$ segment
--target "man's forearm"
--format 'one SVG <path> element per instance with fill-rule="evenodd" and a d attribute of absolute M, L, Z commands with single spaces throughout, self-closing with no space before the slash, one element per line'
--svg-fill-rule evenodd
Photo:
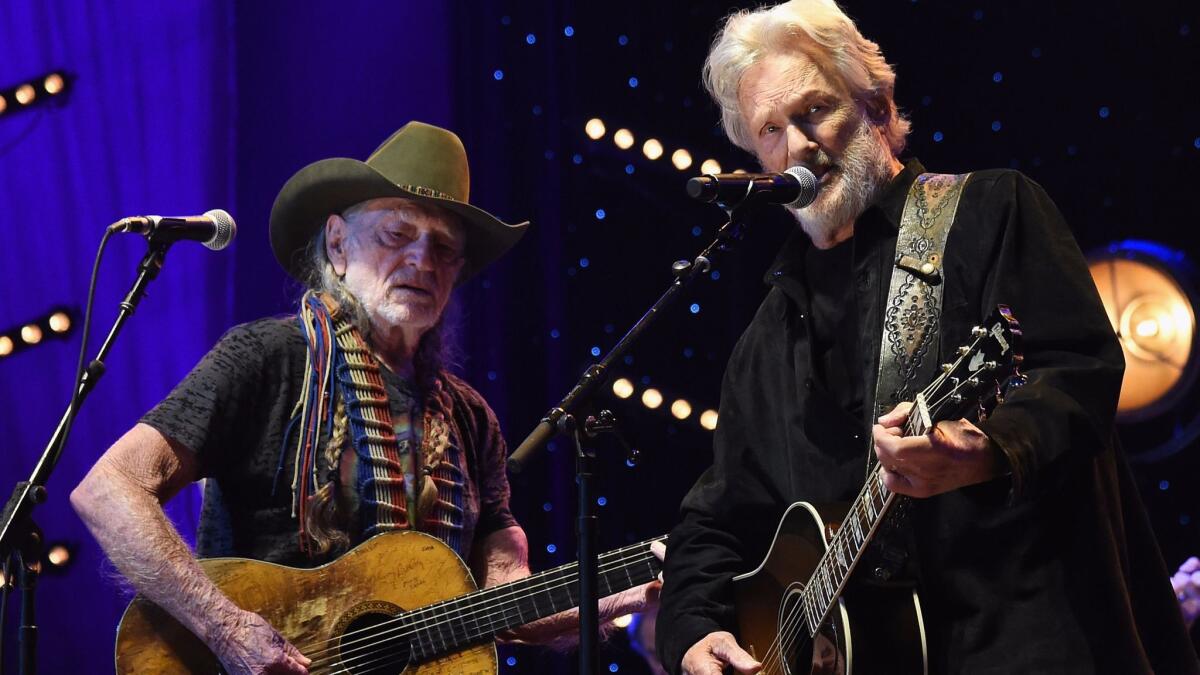
<path fill-rule="evenodd" d="M 210 646 L 219 645 L 242 612 L 217 589 L 198 564 L 191 551 L 167 518 L 155 496 L 100 462 L 71 495 L 72 504 L 118 570 L 147 598 L 164 609 Z"/>

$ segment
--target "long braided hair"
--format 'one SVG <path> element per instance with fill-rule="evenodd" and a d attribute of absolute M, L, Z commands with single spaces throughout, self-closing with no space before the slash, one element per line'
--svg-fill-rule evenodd
<path fill-rule="evenodd" d="M 326 480 L 308 499 L 304 523 L 311 555 L 338 553 L 350 547 L 351 539 L 348 533 L 350 525 L 338 510 L 336 496 L 337 480 Z M 360 302 L 351 294 L 333 268 L 326 253 L 324 228 L 320 228 L 307 247 L 306 256 L 308 260 L 306 282 L 310 290 L 331 295 L 348 319 L 366 339 L 370 340 L 371 326 L 368 315 Z M 434 326 L 423 334 L 414 357 L 414 376 L 418 400 L 435 385 L 439 373 L 453 364 L 457 357 L 451 328 L 453 321 L 447 321 L 448 309 Z M 348 417 L 342 397 L 336 396 L 330 437 L 322 452 L 323 463 L 332 471 L 337 471 L 343 450 L 351 446 Z"/>

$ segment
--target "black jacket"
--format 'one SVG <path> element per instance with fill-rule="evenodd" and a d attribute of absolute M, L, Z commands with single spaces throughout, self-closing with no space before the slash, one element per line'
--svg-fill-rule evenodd
<path fill-rule="evenodd" d="M 939 363 L 1000 303 L 1009 304 L 1022 326 L 1027 381 L 980 427 L 1002 448 L 1019 483 L 1009 476 L 914 503 L 911 516 L 933 673 L 1028 672 L 1200 673 L 1183 628 L 1157 544 L 1111 432 L 1123 368 L 1122 354 L 1078 248 L 1056 207 L 1037 184 L 1013 170 L 975 172 L 965 188 L 947 244 Z M 659 649 L 669 669 L 678 670 L 685 650 L 710 631 L 736 630 L 729 579 L 758 565 L 783 510 L 794 501 L 852 500 L 862 483 L 871 442 L 867 414 L 853 415 L 837 405 L 813 369 L 811 305 L 803 265 L 809 239 L 798 231 L 784 246 L 766 278 L 772 288 L 734 350 L 726 370 L 712 465 L 682 502 L 682 521 L 670 535 L 658 629 Z M 897 232 L 908 188 L 924 169 L 914 159 L 855 224 L 852 284 L 857 306 L 858 345 L 840 345 L 862 369 L 862 391 L 873 392 L 885 302 Z"/>

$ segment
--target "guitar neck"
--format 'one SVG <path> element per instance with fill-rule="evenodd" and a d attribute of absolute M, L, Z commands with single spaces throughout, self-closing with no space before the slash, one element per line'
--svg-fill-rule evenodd
<path fill-rule="evenodd" d="M 397 617 L 408 626 L 407 637 L 414 654 L 421 660 L 491 640 L 499 633 L 578 606 L 578 563 L 571 563 L 515 581 L 492 587 L 405 613 Z M 597 585 L 600 597 L 606 596 L 655 580 L 662 565 L 650 550 L 651 542 L 665 540 L 663 536 L 599 555 Z"/>

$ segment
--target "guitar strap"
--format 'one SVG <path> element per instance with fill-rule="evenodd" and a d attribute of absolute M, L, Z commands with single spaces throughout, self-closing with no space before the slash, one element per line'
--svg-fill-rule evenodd
<path fill-rule="evenodd" d="M 944 251 L 949 232 L 953 224 L 961 194 L 970 174 L 955 175 L 926 173 L 917 177 L 908 193 L 897 237 L 892 275 L 882 323 L 883 327 L 875 392 L 869 423 L 903 401 L 912 400 L 914 383 L 931 381 L 937 359 L 939 330 L 944 284 Z M 903 568 L 908 557 L 905 545 L 884 537 L 878 540 L 874 574 L 878 580 L 889 580 Z M 866 469 L 868 480 L 877 465 L 872 443 L 868 447 Z M 905 516 L 901 511 L 888 515 L 892 528 Z"/>
<path fill-rule="evenodd" d="M 930 366 L 936 358 L 944 281 L 944 249 L 957 209 L 962 190 L 970 174 L 955 175 L 926 173 L 917 177 L 909 191 L 900 224 L 888 297 L 883 316 L 883 329 L 872 418 L 880 416 L 901 402 L 912 399 L 912 384 L 930 379 Z"/>

